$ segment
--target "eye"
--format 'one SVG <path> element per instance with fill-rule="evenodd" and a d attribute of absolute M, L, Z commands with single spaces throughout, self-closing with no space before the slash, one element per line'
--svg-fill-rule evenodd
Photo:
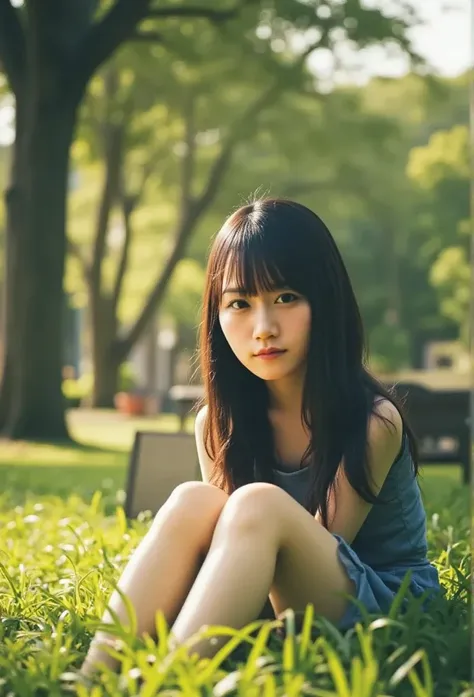
<path fill-rule="evenodd" d="M 232 301 L 227 305 L 227 307 L 232 309 L 239 310 L 243 309 L 248 306 L 248 304 L 245 300 L 241 299 L 237 299 Z"/>
<path fill-rule="evenodd" d="M 298 296 L 295 293 L 287 291 L 289 292 L 282 293 L 277 299 L 277 302 L 280 302 L 280 304 L 287 304 L 295 301 L 298 300 Z"/>

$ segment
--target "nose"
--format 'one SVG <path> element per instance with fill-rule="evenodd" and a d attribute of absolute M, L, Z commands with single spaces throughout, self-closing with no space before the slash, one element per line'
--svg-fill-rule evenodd
<path fill-rule="evenodd" d="M 256 311 L 255 318 L 253 336 L 254 340 L 265 340 L 278 335 L 278 326 L 275 318 L 272 312 L 264 306 L 262 306 Z"/>

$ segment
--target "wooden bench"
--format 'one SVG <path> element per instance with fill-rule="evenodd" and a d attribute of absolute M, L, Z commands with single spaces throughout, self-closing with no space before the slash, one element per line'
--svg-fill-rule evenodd
<path fill-rule="evenodd" d="M 444 388 L 432 389 L 421 384 L 407 383 L 396 383 L 393 387 L 398 397 L 404 401 L 405 411 L 419 444 L 419 459 L 420 463 L 441 464 L 457 464 L 462 467 L 464 483 L 469 483 L 471 479 L 471 445 L 470 410 L 470 392 L 467 387 L 463 389 L 454 389 Z"/>

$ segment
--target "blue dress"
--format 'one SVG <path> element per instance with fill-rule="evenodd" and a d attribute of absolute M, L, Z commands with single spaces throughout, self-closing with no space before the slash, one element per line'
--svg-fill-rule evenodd
<path fill-rule="evenodd" d="M 338 555 L 356 589 L 354 597 L 363 604 L 369 613 L 387 614 L 391 604 L 408 570 L 411 570 L 410 593 L 417 598 L 426 592 L 427 603 L 432 595 L 441 591 L 437 569 L 427 560 L 426 516 L 417 479 L 414 474 L 413 463 L 409 449 L 408 437 L 404 434 L 400 453 L 392 465 L 380 492 L 380 498 L 387 502 L 373 505 L 368 515 L 350 546 L 340 535 L 333 534 L 338 543 Z M 286 471 L 274 468 L 275 482 L 303 506 L 308 489 L 310 469 L 306 467 L 300 470 Z M 363 618 L 356 603 L 349 602 L 344 615 L 338 623 L 338 627 L 343 631 L 351 627 Z"/>

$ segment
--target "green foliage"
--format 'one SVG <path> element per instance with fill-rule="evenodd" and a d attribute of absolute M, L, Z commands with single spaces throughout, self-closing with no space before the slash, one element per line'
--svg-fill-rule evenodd
<path fill-rule="evenodd" d="M 103 495 L 98 491 L 88 504 L 72 493 L 65 499 L 49 496 L 29 498 L 13 509 L 5 492 L 0 502 L 1 543 L 5 553 L 0 561 L 1 620 L 0 677 L 3 692 L 32 697 L 42 694 L 62 695 L 74 684 L 78 695 L 138 695 L 167 694 L 264 695 L 302 694 L 338 697 L 388 695 L 403 697 L 415 694 L 425 697 L 450 697 L 467 689 L 469 657 L 468 609 L 469 560 L 467 492 L 456 486 L 450 495 L 442 494 L 427 501 L 430 557 L 436 562 L 446 592 L 427 614 L 414 599 L 403 616 L 396 611 L 402 597 L 396 599 L 388 617 L 371 617 L 343 635 L 321 618 L 315 617 L 310 605 L 304 617 L 290 612 L 277 621 L 258 621 L 239 631 L 211 627 L 199 636 L 225 634 L 231 641 L 212 659 L 197 660 L 183 648 L 166 655 L 167 624 L 157 615 L 157 640 L 136 640 L 125 626 L 117 628 L 122 648 L 119 674 L 104 672 L 93 688 L 77 684 L 75 670 L 79 667 L 119 574 L 151 522 L 146 515 L 128 525 L 120 506 L 106 516 Z"/>
<path fill-rule="evenodd" d="M 460 337 L 467 347 L 469 343 L 469 314 L 471 299 L 471 270 L 466 250 L 459 247 L 448 247 L 442 251 L 432 267 L 430 277 L 433 286 L 439 290 L 441 298 L 440 309 L 444 316 L 448 317 L 460 327 Z"/>
<path fill-rule="evenodd" d="M 63 380 L 62 389 L 64 396 L 68 399 L 81 401 L 87 398 L 92 394 L 93 382 L 93 376 L 90 374 L 85 374 L 78 379 L 70 378 Z"/>
<path fill-rule="evenodd" d="M 426 147 L 413 147 L 408 164 L 408 175 L 426 190 L 433 190 L 440 186 L 445 179 L 452 178 L 462 181 L 466 180 L 470 174 L 469 151 L 469 130 L 467 126 L 457 125 L 449 131 L 441 131 L 433 133 Z"/>
<path fill-rule="evenodd" d="M 118 390 L 126 392 L 129 391 L 133 391 L 136 387 L 136 382 L 133 371 L 131 363 L 125 362 L 120 366 L 119 373 L 119 377 Z"/>
<path fill-rule="evenodd" d="M 408 175 L 421 191 L 418 211 L 420 252 L 431 265 L 429 280 L 438 292 L 440 300 L 440 312 L 459 327 L 460 335 L 467 344 L 468 338 L 468 315 L 470 296 L 469 242 L 472 231 L 470 220 L 470 164 L 469 160 L 470 144 L 468 125 L 457 125 L 448 130 L 436 131 L 425 146 L 414 148 L 410 155 L 407 170 Z"/>
<path fill-rule="evenodd" d="M 169 291 L 163 307 L 163 312 L 168 315 L 174 318 L 176 322 L 185 325 L 198 326 L 197 318 L 199 317 L 204 281 L 204 271 L 201 265 L 196 261 L 192 259 L 183 259 L 178 265 L 171 281 Z"/>
<path fill-rule="evenodd" d="M 375 326 L 368 338 L 368 342 L 370 347 L 371 363 L 373 369 L 381 373 L 390 373 L 410 365 L 410 345 L 406 330 L 401 327 L 380 323 Z"/>

